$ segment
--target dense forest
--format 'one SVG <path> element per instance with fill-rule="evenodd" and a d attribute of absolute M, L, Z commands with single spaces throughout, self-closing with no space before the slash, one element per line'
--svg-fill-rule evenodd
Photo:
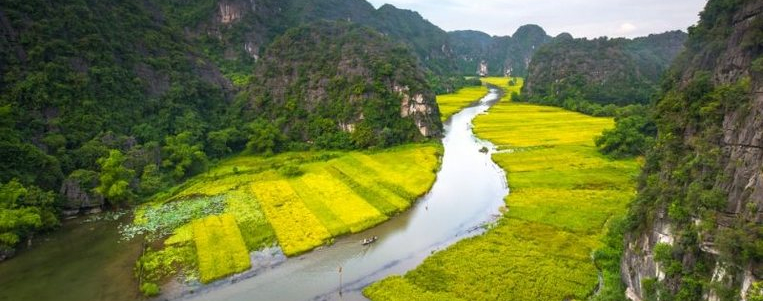
<path fill-rule="evenodd" d="M 674 31 L 631 40 L 622 38 L 573 39 L 567 36 L 560 36 L 552 42 L 540 47 L 530 64 L 527 79 L 523 88 L 523 94 L 533 102 L 561 104 L 567 101 L 579 102 L 583 100 L 598 104 L 613 104 L 617 105 L 638 104 L 646 104 L 659 87 L 660 79 L 674 58 L 683 48 L 683 44 L 686 39 L 686 33 Z"/>

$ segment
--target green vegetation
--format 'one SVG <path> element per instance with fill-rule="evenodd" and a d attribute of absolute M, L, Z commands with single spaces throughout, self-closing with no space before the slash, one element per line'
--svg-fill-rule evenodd
<path fill-rule="evenodd" d="M 467 75 L 474 75 L 481 61 L 485 61 L 488 66 L 488 74 L 498 76 L 503 75 L 509 70 L 513 76 L 527 76 L 527 63 L 539 47 L 553 40 L 540 26 L 532 24 L 521 25 L 512 36 L 491 36 L 482 32 L 469 30 L 449 32 L 450 42 L 458 69 L 458 74 Z"/>
<path fill-rule="evenodd" d="M 683 45 L 687 37 L 686 33 L 674 31 L 631 40 L 622 38 L 610 39 L 604 37 L 591 40 L 581 39 L 557 38 L 552 42 L 541 46 L 535 54 L 528 68 L 527 83 L 523 91 L 527 100 L 538 103 L 569 107 L 566 103 L 573 102 L 584 106 L 615 104 L 621 106 L 631 104 L 647 104 L 651 98 L 658 90 L 661 77 L 675 57 L 683 50 Z"/>
<path fill-rule="evenodd" d="M 390 146 L 412 141 L 420 141 L 440 133 L 441 127 L 434 101 L 434 96 L 426 80 L 426 75 L 408 48 L 371 29 L 346 22 L 331 22 L 323 21 L 290 29 L 271 44 L 255 71 L 252 87 L 244 101 L 237 102 L 244 120 L 256 119 L 254 134 L 250 139 L 249 150 L 256 152 L 270 152 L 288 149 L 308 149 L 315 146 L 325 149 L 348 149 Z M 414 100 L 427 107 L 427 112 L 406 112 L 401 118 L 401 107 L 408 109 Z M 416 124 L 428 127 L 429 132 L 423 135 Z"/>
<path fill-rule="evenodd" d="M 494 160 L 506 171 L 511 192 L 506 201 L 508 209 L 503 218 L 483 235 L 462 241 L 426 259 L 422 265 L 402 277 L 392 277 L 369 287 L 363 292 L 373 300 L 415 300 L 422 298 L 445 300 L 547 300 L 583 299 L 590 297 L 597 284 L 597 268 L 604 269 L 604 286 L 602 293 L 608 296 L 622 296 L 622 287 L 617 276 L 619 259 L 622 251 L 618 240 L 622 234 L 616 220 L 625 213 L 625 206 L 634 194 L 634 179 L 638 166 L 635 160 L 612 160 L 598 153 L 592 139 L 603 130 L 613 126 L 613 119 L 592 117 L 555 108 L 502 101 L 475 120 L 475 132 L 482 138 L 492 141 L 503 151 L 494 155 Z M 507 88 L 508 79 L 489 79 Z M 518 84 L 506 92 L 518 91 Z"/>
<path fill-rule="evenodd" d="M 438 168 L 441 146 L 434 144 L 412 144 L 374 152 L 295 152 L 269 156 L 241 155 L 221 162 L 215 168 L 163 193 L 157 194 L 153 201 L 138 208 L 133 224 L 122 228 L 125 239 L 144 233 L 149 240 L 164 239 L 164 248 L 156 250 L 149 249 L 138 262 L 137 272 L 143 282 L 161 282 L 179 268 L 183 269 L 185 278 L 208 282 L 247 269 L 249 265 L 248 253 L 277 243 L 286 255 L 293 256 L 331 242 L 333 237 L 361 231 L 380 223 L 409 207 L 413 201 L 428 191 L 435 179 L 435 173 Z"/>
<path fill-rule="evenodd" d="M 645 300 L 698 300 L 715 293 L 722 301 L 739 299 L 743 273 L 757 268 L 763 260 L 763 227 L 758 220 L 760 199 L 751 192 L 759 190 L 749 179 L 760 174 L 760 157 L 748 157 L 749 152 L 759 153 L 758 141 L 746 133 L 759 133 L 760 105 L 754 93 L 761 82 L 761 72 L 756 70 L 755 62 L 763 53 L 763 28 L 759 15 L 747 26 L 740 26 L 737 20 L 758 3 L 740 0 L 710 0 L 700 16 L 700 22 L 689 29 L 688 50 L 678 58 L 664 81 L 663 90 L 653 109 L 658 134 L 653 148 L 648 153 L 639 183 L 639 195 L 629 208 L 627 235 L 638 244 L 642 242 L 637 238 L 654 230 L 655 225 L 666 223 L 672 230 L 672 244 L 658 243 L 653 245 L 652 252 L 665 275 L 663 279 L 651 278 L 643 282 Z M 745 58 L 745 64 L 702 59 L 728 56 Z M 716 266 L 723 266 L 725 277 L 717 277 Z M 736 69 L 736 74 L 728 76 L 721 70 Z"/>
<path fill-rule="evenodd" d="M 30 186 L 26 187 L 18 181 L 14 179 L 6 183 L 0 183 L 0 259 L 10 254 L 13 250 L 15 245 L 20 242 L 23 238 L 29 237 L 36 231 L 48 229 L 58 226 L 59 222 L 56 216 L 55 203 L 55 195 L 51 192 L 46 192 L 35 186 Z"/>
<path fill-rule="evenodd" d="M 130 206 L 207 170 L 219 160 L 244 151 L 267 154 L 295 150 L 376 148 L 424 140 L 415 123 L 425 124 L 433 137 L 441 131 L 430 80 L 436 89 L 449 90 L 464 85 L 465 80 L 448 76 L 449 60 L 445 57 L 423 60 L 430 56 L 428 49 L 439 49 L 442 44 L 434 35 L 448 36 L 419 16 L 391 7 L 378 11 L 365 2 L 337 0 L 329 4 L 324 1 L 258 1 L 256 10 L 240 3 L 219 3 L 207 0 L 138 2 L 121 0 L 106 3 L 92 0 L 74 1 L 9 0 L 2 4 L 0 47 L 0 184 L 15 180 L 22 186 L 56 194 L 48 203 L 24 207 L 55 216 L 60 211 L 70 213 L 93 208 Z M 252 70 L 297 72 L 311 76 L 297 79 L 288 91 L 311 91 L 280 96 L 278 85 L 257 85 L 277 75 L 258 73 Z M 422 94 L 432 109 L 401 117 L 400 109 L 404 94 L 394 90 L 395 85 L 409 89 L 410 94 Z M 7 239 L 3 254 L 10 254 L 15 244 L 48 227 L 25 222 L 24 230 Z M 322 19 L 345 20 L 349 17 L 379 30 L 388 29 L 389 38 L 371 29 L 344 22 L 291 30 Z M 240 18 L 225 25 L 217 13 L 224 4 L 239 12 Z M 288 71 L 270 61 L 280 53 L 288 57 L 283 61 L 308 62 Z M 323 43 L 298 39 L 306 33 L 328 39 Z M 21 210 L 5 212 L 16 221 Z M 428 40 L 410 37 L 425 32 Z M 396 27 L 401 21 L 412 25 L 404 29 Z M 342 45 L 341 49 L 325 49 L 327 45 Z M 335 10 L 316 9 L 330 4 Z M 275 40 L 273 51 L 266 49 Z M 4 228 L 18 229 L 15 223 Z M 430 64 L 428 70 L 418 62 Z"/>

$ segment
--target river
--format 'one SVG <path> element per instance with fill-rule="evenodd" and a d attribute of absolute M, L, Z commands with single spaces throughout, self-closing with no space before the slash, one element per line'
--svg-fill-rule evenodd
<path fill-rule="evenodd" d="M 362 287 L 393 274 L 402 274 L 414 268 L 433 252 L 439 251 L 464 238 L 481 233 L 483 225 L 495 220 L 508 192 L 505 174 L 491 159 L 490 153 L 479 152 L 482 147 L 493 149 L 491 144 L 476 138 L 471 130 L 471 121 L 479 114 L 483 113 L 500 98 L 499 90 L 491 89 L 489 94 L 473 105 L 452 116 L 445 124 L 444 151 L 441 168 L 430 192 L 420 200 L 409 210 L 376 227 L 355 235 L 340 238 L 331 246 L 286 260 L 252 277 L 234 281 L 224 281 L 210 288 L 198 290 L 193 295 L 187 295 L 182 299 L 195 300 L 233 300 L 366 300 L 361 293 Z M 379 236 L 377 243 L 366 246 L 360 244 L 363 238 Z M 340 266 L 341 268 L 341 293 L 340 297 Z"/>
<path fill-rule="evenodd" d="M 500 98 L 499 90 L 491 89 L 488 95 L 452 117 L 445 123 L 444 150 L 441 167 L 431 191 L 407 211 L 378 226 L 361 233 L 340 238 L 332 245 L 289 259 L 259 251 L 252 256 L 265 258 L 255 262 L 261 267 L 245 277 L 234 277 L 201 287 L 176 287 L 175 292 L 159 297 L 189 300 L 365 300 L 361 293 L 362 288 L 389 275 L 402 274 L 418 265 L 428 256 L 464 238 L 482 233 L 482 226 L 498 218 L 508 190 L 504 172 L 491 160 L 492 145 L 475 137 L 471 129 L 471 122 L 475 116 L 484 112 Z M 115 301 L 139 299 L 133 274 L 134 263 L 140 251 L 138 239 L 127 243 L 118 242 L 117 222 L 104 221 L 84 224 L 79 221 L 65 223 L 63 229 L 46 237 L 32 249 L 20 252 L 16 257 L 0 265 L 0 300 L 52 300 Z M 363 238 L 378 236 L 378 242 L 365 246 L 360 244 Z M 487 153 L 478 151 L 484 147 L 491 150 Z"/>

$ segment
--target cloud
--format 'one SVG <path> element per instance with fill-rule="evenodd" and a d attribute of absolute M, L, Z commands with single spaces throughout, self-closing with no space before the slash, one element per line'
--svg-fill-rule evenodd
<path fill-rule="evenodd" d="M 626 35 L 637 30 L 637 27 L 631 23 L 627 22 L 621 24 L 617 32 L 623 35 Z"/>
<path fill-rule="evenodd" d="M 621 0 L 479 0 L 369 0 L 376 8 L 387 2 L 399 8 L 415 10 L 431 22 L 447 31 L 469 29 L 480 30 L 492 35 L 511 35 L 520 26 L 526 24 L 539 24 L 552 36 L 567 31 L 576 37 L 586 37 L 593 38 L 602 36 L 619 37 L 634 37 L 674 30 L 684 30 L 698 21 L 698 14 L 705 5 L 706 0 L 643 0 L 639 1 Z"/>

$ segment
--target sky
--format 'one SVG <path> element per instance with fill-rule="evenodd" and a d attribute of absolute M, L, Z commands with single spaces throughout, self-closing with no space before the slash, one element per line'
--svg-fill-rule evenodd
<path fill-rule="evenodd" d="M 601 36 L 630 38 L 679 29 L 684 31 L 699 20 L 699 14 L 707 0 L 526 0 L 367 0 L 376 7 L 389 3 L 399 8 L 414 10 L 434 24 L 447 31 L 473 29 L 500 36 L 512 35 L 519 26 L 526 24 L 537 24 L 544 28 L 549 35 L 554 36 L 565 31 L 576 37 L 596 38 Z"/>

